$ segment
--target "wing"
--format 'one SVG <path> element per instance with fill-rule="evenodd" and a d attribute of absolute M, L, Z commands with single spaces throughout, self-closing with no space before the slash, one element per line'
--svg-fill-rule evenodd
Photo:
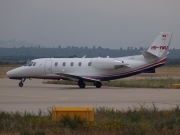
<path fill-rule="evenodd" d="M 90 78 L 79 76 L 69 74 L 61 73 L 54 73 L 54 74 L 62 76 L 63 78 L 75 81 L 80 81 L 78 80 L 82 79 L 86 81 L 93 82 L 100 82 L 100 80 L 96 79 Z"/>

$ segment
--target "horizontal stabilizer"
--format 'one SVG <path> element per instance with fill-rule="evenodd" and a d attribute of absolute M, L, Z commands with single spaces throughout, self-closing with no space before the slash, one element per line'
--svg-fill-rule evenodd
<path fill-rule="evenodd" d="M 157 56 L 150 53 L 146 51 L 143 51 L 141 52 L 144 57 L 147 58 L 157 58 Z"/>

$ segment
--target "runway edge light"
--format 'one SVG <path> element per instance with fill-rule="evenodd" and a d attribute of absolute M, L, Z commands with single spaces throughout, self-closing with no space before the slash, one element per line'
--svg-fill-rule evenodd
<path fill-rule="evenodd" d="M 52 119 L 53 121 L 57 121 L 62 120 L 60 119 L 64 116 L 68 116 L 67 115 L 71 117 L 72 118 L 75 116 L 79 116 L 79 117 L 88 121 L 94 121 L 94 108 L 59 108 L 53 107 L 52 110 Z"/>

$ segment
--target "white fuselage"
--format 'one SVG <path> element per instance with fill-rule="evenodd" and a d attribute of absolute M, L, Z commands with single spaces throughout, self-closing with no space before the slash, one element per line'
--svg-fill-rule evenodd
<path fill-rule="evenodd" d="M 97 79 L 102 80 L 111 80 L 125 77 L 140 73 L 147 69 L 153 68 L 161 65 L 165 63 L 157 60 L 155 59 L 146 59 L 141 55 L 136 55 L 138 56 L 133 56 L 117 58 L 45 58 L 32 60 L 35 64 L 34 66 L 32 65 L 23 66 L 15 69 L 8 72 L 7 75 L 8 76 L 13 79 L 31 78 L 52 79 L 60 79 L 64 78 L 60 76 L 55 73 L 63 73 L 72 75 L 85 77 Z M 121 64 L 118 66 L 115 61 L 121 62 Z M 122 64 L 123 61 L 124 65 Z"/>

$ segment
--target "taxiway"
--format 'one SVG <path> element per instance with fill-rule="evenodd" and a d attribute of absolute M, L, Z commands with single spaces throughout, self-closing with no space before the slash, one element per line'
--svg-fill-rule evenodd
<path fill-rule="evenodd" d="M 110 87 L 102 86 L 102 88 L 98 89 L 92 86 L 88 86 L 84 89 L 80 89 L 77 85 L 64 85 L 46 84 L 42 83 L 42 80 L 26 80 L 23 87 L 20 88 L 18 85 L 19 81 L 17 80 L 11 80 L 7 78 L 0 78 L 0 110 L 7 111 L 14 111 L 12 112 L 18 111 L 22 112 L 26 110 L 26 111 L 31 112 L 36 112 L 40 109 L 46 112 L 48 108 L 55 107 L 108 107 L 118 109 L 125 110 L 129 108 L 138 107 L 141 105 L 146 105 L 144 106 L 152 107 L 154 103 L 159 109 L 170 109 L 180 104 L 180 89 L 162 89 L 138 88 L 134 88 Z"/>

